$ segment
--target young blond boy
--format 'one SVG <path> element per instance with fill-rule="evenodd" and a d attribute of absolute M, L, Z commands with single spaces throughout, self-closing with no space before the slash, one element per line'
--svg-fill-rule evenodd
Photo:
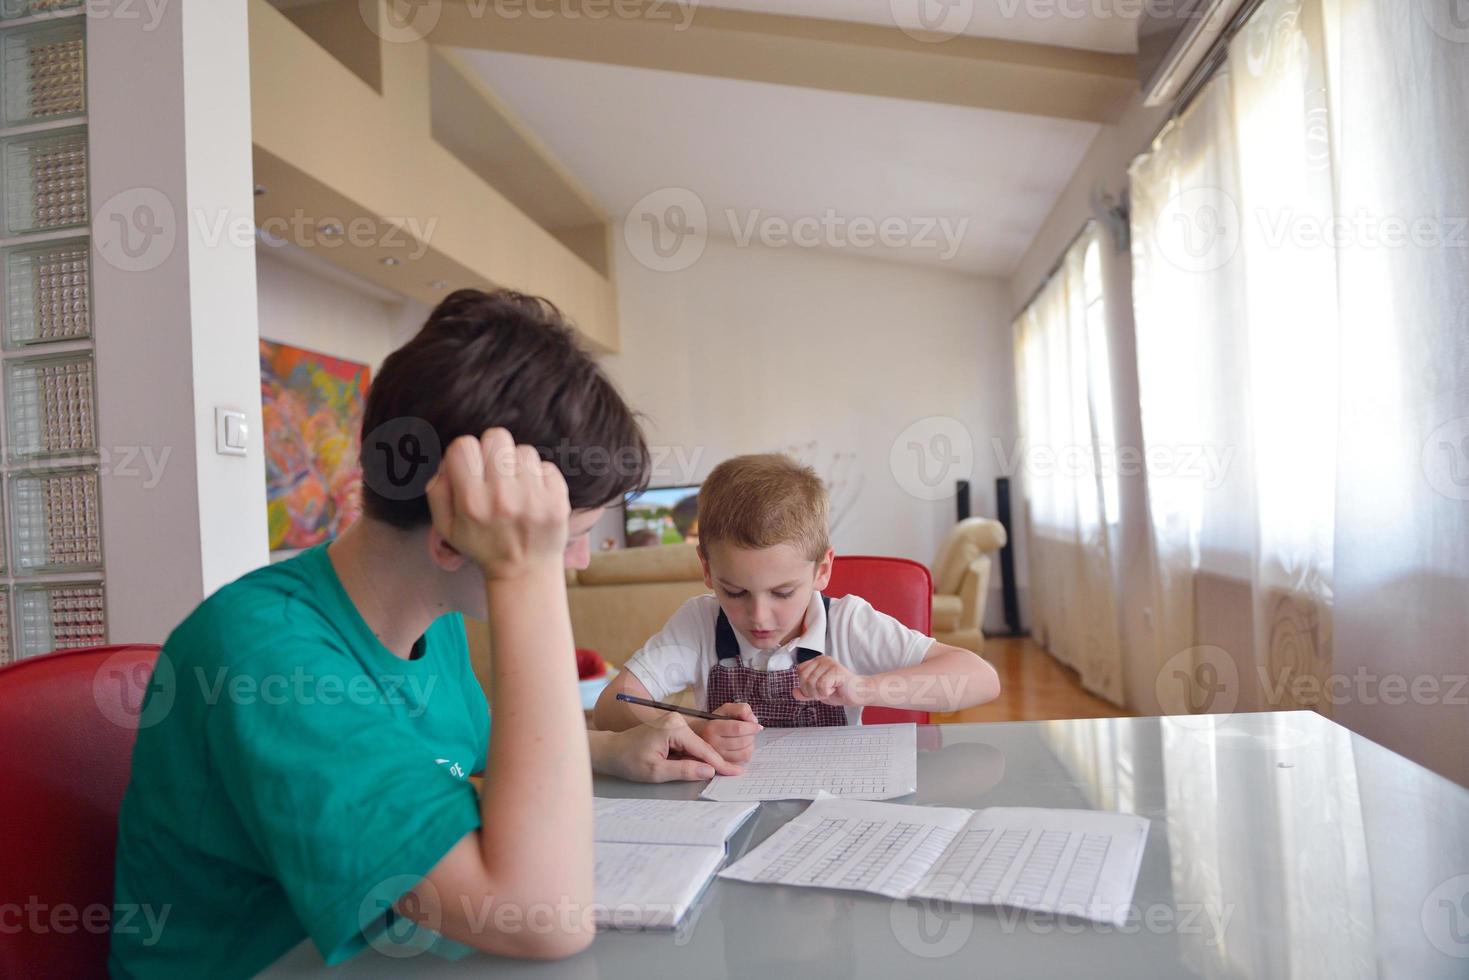
<path fill-rule="evenodd" d="M 812 470 L 779 453 L 736 457 L 716 466 L 699 493 L 699 555 L 710 594 L 689 599 L 635 655 L 599 699 L 593 719 L 600 728 L 617 731 L 657 717 L 661 712 L 615 700 L 618 693 L 661 700 L 692 686 L 698 706 L 730 719 L 691 722 L 693 728 L 729 761 L 744 761 L 753 754 L 754 734 L 763 728 L 859 724 L 864 706 L 880 706 L 927 711 L 951 711 L 993 700 L 999 693 L 998 676 L 984 660 L 968 650 L 943 644 L 877 611 L 857 595 L 830 600 L 820 594 L 829 582 L 834 556 L 828 540 L 826 487 Z"/>

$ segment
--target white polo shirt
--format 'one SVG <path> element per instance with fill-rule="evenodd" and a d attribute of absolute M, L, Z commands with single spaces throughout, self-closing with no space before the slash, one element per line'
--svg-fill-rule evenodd
<path fill-rule="evenodd" d="M 762 672 L 793 668 L 798 647 L 822 652 L 858 675 L 870 675 L 912 666 L 921 662 L 935 640 L 878 611 L 860 597 L 850 595 L 832 600 L 830 608 L 831 630 L 827 628 L 828 613 L 819 593 L 813 593 L 803 633 L 790 643 L 769 651 L 756 649 L 738 629 L 734 629 L 743 665 Z M 696 705 L 710 711 L 720 706 L 707 704 L 707 678 L 717 661 L 715 627 L 720 608 L 716 596 L 709 594 L 688 599 L 669 620 L 665 627 L 628 660 L 625 666 L 644 686 L 652 699 L 661 700 L 687 688 L 693 688 Z M 847 722 L 858 725 L 862 708 L 846 706 Z"/>

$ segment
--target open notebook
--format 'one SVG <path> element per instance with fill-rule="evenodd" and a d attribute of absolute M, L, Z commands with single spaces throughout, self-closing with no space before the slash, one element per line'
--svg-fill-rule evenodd
<path fill-rule="evenodd" d="M 728 838 L 756 811 L 756 804 L 648 799 L 595 799 L 595 891 L 598 927 L 612 929 L 673 929 L 685 918 L 725 859 Z"/>
<path fill-rule="evenodd" d="M 845 800 L 824 796 L 719 876 L 743 881 L 865 891 L 899 899 L 918 898 L 977 905 L 997 905 L 1077 916 L 1123 926 L 1131 904 L 1149 826 L 1148 819 L 1128 814 L 1082 810 L 999 807 L 975 810 Z"/>

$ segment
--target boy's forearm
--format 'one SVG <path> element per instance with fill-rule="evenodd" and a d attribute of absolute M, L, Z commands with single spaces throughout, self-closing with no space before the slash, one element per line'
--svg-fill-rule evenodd
<path fill-rule="evenodd" d="M 999 693 L 999 679 L 992 667 L 978 655 L 962 648 L 948 647 L 913 666 L 867 676 L 865 705 L 934 712 L 956 711 L 993 700 Z"/>
<path fill-rule="evenodd" d="M 498 885 L 524 902 L 564 902 L 574 910 L 587 910 L 592 903 L 593 831 L 590 755 L 582 710 L 577 693 L 577 673 L 564 584 L 560 569 L 542 570 L 525 578 L 490 583 L 488 605 L 492 650 L 492 709 L 494 724 L 481 803 L 482 817 L 481 840 L 486 867 Z"/>
<path fill-rule="evenodd" d="M 612 732 L 624 731 L 642 724 L 656 722 L 664 712 L 654 709 L 636 706 L 616 699 L 616 694 L 622 693 L 646 699 L 652 699 L 645 687 L 632 673 L 625 668 L 601 694 L 593 712 L 593 723 L 599 729 Z"/>

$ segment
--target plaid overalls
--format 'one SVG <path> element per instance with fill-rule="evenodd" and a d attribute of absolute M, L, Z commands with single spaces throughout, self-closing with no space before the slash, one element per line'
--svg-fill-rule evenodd
<path fill-rule="evenodd" d="M 712 711 L 727 703 L 745 702 L 749 704 L 761 725 L 775 728 L 835 726 L 848 724 L 845 707 L 814 701 L 797 701 L 793 695 L 798 683 L 798 673 L 795 667 L 774 671 L 760 671 L 743 665 L 740 658 L 739 641 L 722 608 L 717 616 L 715 638 L 717 661 L 710 669 L 707 681 L 707 710 Z M 800 664 L 823 655 L 815 650 L 797 648 L 796 663 Z M 828 614 L 827 633 L 829 646 L 830 628 L 830 599 L 823 595 L 822 600 Z"/>

